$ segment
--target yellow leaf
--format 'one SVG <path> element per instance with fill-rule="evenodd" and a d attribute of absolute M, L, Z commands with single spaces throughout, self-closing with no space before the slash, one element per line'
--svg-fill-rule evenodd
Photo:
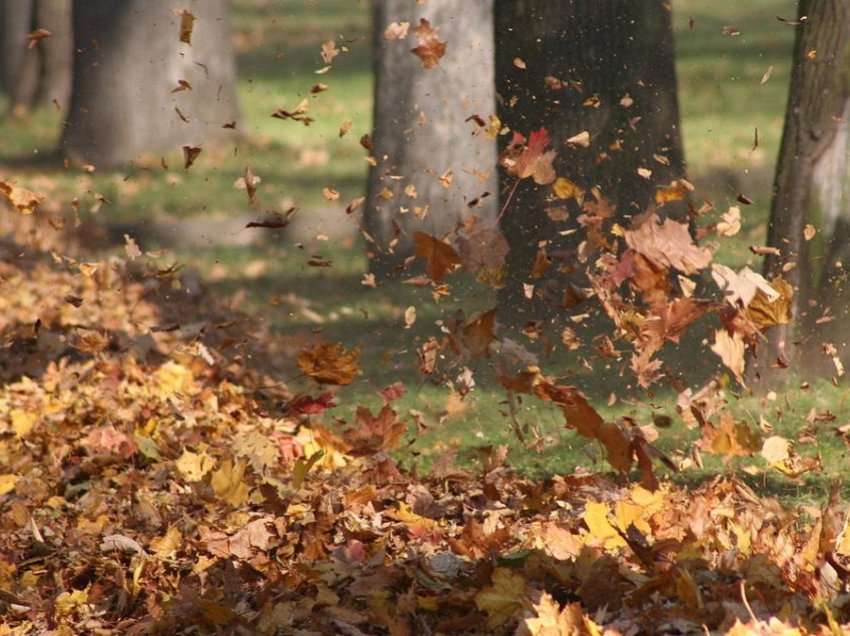
<path fill-rule="evenodd" d="M 566 199 L 575 198 L 578 203 L 582 203 L 584 196 L 584 190 L 570 180 L 559 176 L 555 181 L 552 186 L 553 191 L 556 196 L 562 199 Z"/>
<path fill-rule="evenodd" d="M 745 315 L 759 330 L 763 331 L 772 326 L 790 323 L 792 318 L 791 301 L 793 294 L 793 289 L 781 276 L 770 281 L 770 286 L 779 293 L 779 297 L 772 299 L 761 289 L 756 292 L 745 311 Z"/>
<path fill-rule="evenodd" d="M 716 331 L 715 336 L 715 343 L 711 345 L 711 350 L 717 354 L 721 359 L 724 365 L 728 367 L 735 375 L 738 380 L 742 382 L 745 364 L 745 347 L 742 335 L 738 331 L 730 336 L 726 329 L 721 329 Z"/>
<path fill-rule="evenodd" d="M 0 190 L 13 207 L 23 214 L 28 215 L 34 212 L 44 197 L 38 195 L 31 191 L 12 183 L 0 181 Z"/>
<path fill-rule="evenodd" d="M 157 537 L 151 540 L 150 546 L 153 553 L 164 559 L 173 556 L 180 545 L 182 540 L 181 534 L 176 526 L 170 525 L 165 534 L 161 537 Z"/>
<path fill-rule="evenodd" d="M 195 453 L 184 449 L 183 454 L 175 461 L 175 465 L 183 476 L 190 482 L 196 482 L 201 480 L 215 465 L 215 459 L 204 453 Z"/>
<path fill-rule="evenodd" d="M 239 506 L 245 503 L 248 499 L 250 488 L 244 481 L 244 475 L 247 463 L 241 460 L 235 463 L 229 458 L 222 461 L 219 469 L 213 473 L 210 484 L 216 494 L 226 502 L 234 506 Z"/>
<path fill-rule="evenodd" d="M 29 412 L 18 409 L 15 409 L 10 412 L 12 428 L 18 437 L 24 437 L 34 428 L 40 419 L 38 414 L 34 412 Z"/>
<path fill-rule="evenodd" d="M 192 371 L 181 365 L 173 361 L 169 361 L 164 364 L 156 371 L 155 375 L 160 385 L 161 392 L 163 397 L 167 397 L 175 395 L 184 395 L 190 393 L 194 385 L 194 379 Z"/>
<path fill-rule="evenodd" d="M 583 516 L 585 523 L 588 527 L 588 534 L 586 538 L 586 543 L 599 544 L 601 543 L 605 549 L 613 549 L 618 547 L 622 547 L 627 545 L 623 538 L 619 535 L 608 519 L 608 514 L 609 510 L 607 505 L 603 503 L 588 501 L 585 506 L 585 512 Z"/>
<path fill-rule="evenodd" d="M 16 484 L 20 477 L 16 475 L 12 474 L 4 474 L 0 476 L 0 496 L 7 494 L 13 490 L 14 490 Z"/>
<path fill-rule="evenodd" d="M 70 592 L 63 592 L 56 598 L 55 603 L 58 614 L 64 614 L 68 613 L 78 606 L 87 602 L 88 598 L 88 588 L 80 590 L 74 589 Z"/>
<path fill-rule="evenodd" d="M 553 597 L 544 591 L 539 602 L 533 605 L 533 610 L 538 616 L 531 618 L 527 618 L 522 622 L 517 634 L 532 636 L 601 636 L 602 632 L 600 627 L 591 619 L 584 614 L 579 603 L 569 603 L 562 609 Z"/>
<path fill-rule="evenodd" d="M 302 427 L 295 439 L 301 444 L 305 457 L 312 458 L 322 451 L 320 466 L 329 469 L 334 469 L 346 466 L 351 459 L 346 453 L 347 449 L 344 442 L 322 427 L 315 426 L 311 428 Z"/>
<path fill-rule="evenodd" d="M 475 603 L 479 610 L 485 611 L 488 615 L 486 626 L 489 631 L 497 628 L 522 610 L 524 604 L 526 592 L 526 581 L 522 575 L 505 568 L 498 568 L 494 570 L 491 578 L 493 585 L 478 592 L 475 596 Z"/>

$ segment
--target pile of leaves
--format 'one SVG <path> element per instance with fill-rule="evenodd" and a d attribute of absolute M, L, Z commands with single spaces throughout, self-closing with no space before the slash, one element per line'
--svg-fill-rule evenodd
<path fill-rule="evenodd" d="M 788 510 L 729 476 L 687 490 L 657 479 L 650 464 L 657 456 L 642 436 L 603 420 L 579 393 L 531 369 L 502 379 L 510 389 L 555 402 L 564 412 L 568 425 L 603 444 L 620 474 L 612 477 L 580 472 L 537 482 L 520 477 L 508 466 L 505 447 L 486 448 L 475 471 L 458 469 L 451 449 L 423 476 L 405 469 L 398 460 L 415 429 L 393 406 L 404 390 L 396 384 L 383 391 L 377 406 L 343 404 L 326 386 L 357 382 L 358 352 L 334 343 L 313 342 L 285 352 L 270 335 L 221 307 L 177 268 L 140 255 L 129 238 L 124 257 L 90 262 L 8 240 L 0 268 L 0 327 L 4 349 L 0 395 L 0 634 L 89 633 L 393 634 L 510 633 L 544 635 L 726 632 L 733 634 L 841 633 L 850 623 L 847 588 L 850 543 L 836 488 L 824 507 Z M 447 346 L 484 355 L 492 343 L 492 315 L 456 325 Z M 273 390 L 274 363 L 277 358 L 312 379 L 313 390 L 300 396 Z M 741 443 L 734 420 L 721 417 L 705 448 Z M 651 219 L 651 236 L 632 234 L 634 268 L 665 227 Z M 704 395 L 695 395 L 682 412 L 709 418 Z M 640 467 L 641 484 L 624 479 L 634 459 Z M 434 254 L 447 251 L 421 238 Z"/>

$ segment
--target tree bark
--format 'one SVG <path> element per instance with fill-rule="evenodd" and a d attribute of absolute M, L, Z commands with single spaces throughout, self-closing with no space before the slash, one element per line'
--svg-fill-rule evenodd
<path fill-rule="evenodd" d="M 20 116 L 37 106 L 41 107 L 53 104 L 66 109 L 70 94 L 73 41 L 71 17 L 72 0 L 7 0 L 1 5 L 3 30 L 3 80 L 10 99 L 10 112 L 16 116 Z M 36 29 L 46 29 L 52 34 L 38 41 L 31 48 L 26 36 Z"/>
<path fill-rule="evenodd" d="M 403 0 L 376 0 L 373 4 L 375 69 L 373 154 L 377 162 L 370 173 L 364 229 L 375 240 L 368 247 L 372 272 L 383 276 L 396 271 L 412 253 L 412 234 L 416 229 L 435 235 L 444 234 L 470 214 L 493 220 L 495 216 L 495 195 L 495 178 L 496 144 L 469 117 L 476 114 L 486 121 L 495 110 L 493 88 L 492 0 L 432 0 L 425 5 Z M 438 67 L 426 69 L 410 50 L 417 45 L 414 30 L 422 17 L 439 30 L 438 37 L 449 45 Z M 389 41 L 383 35 L 391 22 L 410 22 L 407 38 Z"/>
<path fill-rule="evenodd" d="M 33 0 L 0 0 L 0 36 L 2 40 L 2 75 L 3 87 L 6 92 L 11 92 L 17 74 L 26 50 L 26 35 L 30 31 L 32 12 Z"/>
<path fill-rule="evenodd" d="M 545 0 L 496 0 L 495 8 L 497 92 L 500 118 L 511 130 L 524 135 L 545 126 L 558 154 L 554 164 L 557 174 L 583 188 L 587 202 L 594 187 L 614 206 L 620 223 L 649 209 L 656 188 L 685 176 L 685 164 L 680 131 L 671 16 L 668 2 L 611 0 L 549 2 Z M 554 201 L 550 186 L 537 186 L 527 178 L 517 186 L 500 223 L 510 245 L 507 286 L 498 294 L 502 320 L 512 317 L 514 322 L 545 320 L 562 313 L 569 300 L 567 271 L 576 266 L 578 237 L 562 236 L 558 233 L 578 229 L 576 219 L 582 211 L 578 200 Z M 546 256 L 554 261 L 543 278 L 530 278 L 541 241 L 546 241 Z M 658 213 L 682 219 L 687 217 L 686 201 L 669 203 Z M 502 172 L 500 190 L 505 201 L 516 184 L 515 178 Z M 589 147 L 565 142 L 585 130 L 589 135 Z M 532 300 L 527 299 L 523 284 L 535 284 Z M 500 137 L 503 150 L 512 137 Z"/>
<path fill-rule="evenodd" d="M 183 145 L 196 146 L 214 138 L 232 134 L 232 130 L 222 127 L 238 119 L 235 89 L 236 68 L 231 42 L 229 7 L 227 0 L 191 0 L 183 5 L 196 17 L 189 44 L 180 41 L 180 18 L 172 10 L 175 4 L 162 0 L 87 0 L 74 5 L 75 48 L 73 90 L 62 143 L 64 153 L 73 160 L 108 167 L 124 164 L 142 155 L 180 150 Z M 181 81 L 187 82 L 192 89 L 175 91 Z"/>
<path fill-rule="evenodd" d="M 792 308 L 795 317 L 793 323 L 776 327 L 768 333 L 768 344 L 759 355 L 753 370 L 767 380 L 775 377 L 774 367 L 802 364 L 803 370 L 825 370 L 822 362 L 832 363 L 822 352 L 823 343 L 834 339 L 839 352 L 848 352 L 847 326 L 850 319 L 850 276 L 844 266 L 850 263 L 850 177 L 848 119 L 850 115 L 850 5 L 840 0 L 800 0 L 798 7 L 798 25 L 794 48 L 791 84 L 774 186 L 767 243 L 779 251 L 765 260 L 765 272 L 768 278 L 782 275 L 795 291 Z M 805 240 L 805 228 L 809 223 L 819 231 L 813 240 Z"/>

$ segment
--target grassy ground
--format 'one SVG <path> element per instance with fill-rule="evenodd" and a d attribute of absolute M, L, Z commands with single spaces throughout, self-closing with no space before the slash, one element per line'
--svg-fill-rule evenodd
<path fill-rule="evenodd" d="M 55 112 L 36 113 L 22 120 L 0 120 L 0 175 L 11 174 L 50 194 L 53 208 L 66 210 L 72 197 L 82 195 L 84 219 L 94 199 L 85 192 L 99 192 L 112 202 L 98 213 L 118 219 L 250 214 L 244 191 L 232 187 L 249 162 L 262 180 L 260 195 L 265 207 L 335 207 L 341 216 L 347 202 L 363 193 L 367 166 L 357 139 L 370 130 L 371 92 L 367 0 L 235 0 L 234 7 L 235 44 L 240 70 L 239 91 L 244 122 L 239 152 L 211 153 L 189 171 L 139 167 L 125 171 L 88 175 L 64 169 L 46 159 L 57 137 L 59 118 Z M 457 300 L 434 304 L 428 290 L 398 284 L 367 288 L 360 283 L 366 266 L 358 236 L 296 244 L 284 237 L 255 246 L 181 250 L 174 257 L 199 270 L 218 294 L 235 298 L 244 309 L 263 314 L 286 338 L 320 330 L 326 338 L 362 348 L 366 374 L 356 388 L 343 393 L 346 415 L 355 404 L 380 405 L 375 391 L 400 378 L 410 390 L 401 407 L 421 411 L 432 426 L 414 445 L 413 460 L 425 464 L 452 444 L 461 446 L 460 458 L 474 465 L 480 447 L 505 443 L 511 447 L 511 461 L 529 474 L 542 475 L 598 465 L 598 450 L 564 429 L 562 417 L 554 407 L 528 401 L 519 407 L 518 420 L 537 425 L 546 443 L 544 453 L 526 452 L 507 427 L 505 395 L 496 389 L 486 360 L 473 369 L 479 386 L 462 402 L 447 397 L 446 391 L 423 381 L 417 373 L 413 346 L 438 330 L 434 323 L 462 307 Z M 678 0 L 674 4 L 682 123 L 691 180 L 696 184 L 698 197 L 710 200 L 723 212 L 741 192 L 756 202 L 746 209 L 741 240 L 723 246 L 717 259 L 731 266 L 759 265 L 746 246 L 764 240 L 773 169 L 782 128 L 793 30 L 774 16 L 793 17 L 793 0 L 718 1 Z M 838 470 L 846 464 L 845 445 L 829 428 L 844 422 L 805 422 L 810 410 L 838 412 L 844 401 L 843 390 L 820 384 L 816 390 L 795 390 L 768 403 L 727 393 L 734 414 L 755 426 L 762 412 L 780 434 L 795 437 L 802 425 L 814 428 L 821 446 L 800 445 L 801 454 L 823 453 L 824 463 Z M 694 435 L 675 418 L 675 397 L 671 392 L 627 398 L 615 380 L 617 366 L 582 371 L 565 359 L 547 363 L 547 369 L 588 390 L 607 417 L 634 417 L 644 425 L 657 413 L 673 416 L 675 426 L 662 432 L 660 445 L 672 454 L 687 448 Z M 791 498 L 825 490 L 825 476 L 788 480 L 756 458 L 746 458 L 732 467 L 752 466 L 753 478 Z M 310 127 L 269 117 L 276 108 L 292 107 L 307 97 L 316 120 Z M 347 47 L 328 74 L 321 75 L 320 44 L 330 38 Z M 488 306 L 490 294 L 478 286 L 461 283 L 466 292 L 462 306 L 468 312 Z M 410 330 L 404 330 L 404 311 L 416 306 L 419 318 Z M 340 201 L 329 204 L 321 194 L 325 186 L 341 191 Z M 308 262 L 317 254 L 332 261 L 332 267 L 312 267 Z M 339 128 L 344 120 L 352 121 L 352 132 L 340 139 Z M 329 89 L 312 97 L 309 88 L 320 81 Z M 706 472 L 728 469 L 707 457 Z M 691 365 L 694 350 L 684 349 L 679 357 Z M 705 471 L 692 471 L 679 479 L 698 479 Z M 301 380 L 293 380 L 293 390 L 307 388 Z M 735 27 L 740 35 L 723 33 L 726 26 Z M 615 389 L 618 402 L 605 407 Z"/>

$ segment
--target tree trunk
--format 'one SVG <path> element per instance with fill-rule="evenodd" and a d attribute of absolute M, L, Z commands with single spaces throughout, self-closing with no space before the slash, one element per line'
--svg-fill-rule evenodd
<path fill-rule="evenodd" d="M 23 115 L 33 107 L 54 104 L 61 108 L 67 107 L 71 85 L 71 64 L 73 49 L 72 24 L 71 20 L 72 0 L 7 0 L 0 6 L 3 28 L 3 80 L 10 97 L 10 112 L 17 117 Z M 47 29 L 52 35 L 39 40 L 31 48 L 26 36 L 37 29 Z"/>
<path fill-rule="evenodd" d="M 850 115 L 850 5 L 840 0 L 801 0 L 798 5 L 799 21 L 794 48 L 791 84 L 775 180 L 767 243 L 779 251 L 766 259 L 765 271 L 768 278 L 782 275 L 795 291 L 793 302 L 794 323 L 776 327 L 768 333 L 769 341 L 752 368 L 766 380 L 775 378 L 774 367 L 803 362 L 804 370 L 825 370 L 821 362 L 832 363 L 822 352 L 823 343 L 835 339 L 839 352 L 848 352 L 847 328 L 850 323 L 850 278 L 844 266 L 850 263 L 850 178 L 848 119 Z M 811 240 L 805 239 L 805 227 L 809 224 L 818 229 L 818 234 Z"/>
<path fill-rule="evenodd" d="M 26 51 L 26 36 L 30 31 L 33 0 L 0 0 L 0 39 L 0 46 L 2 46 L 2 77 L 3 87 L 6 92 L 11 92 L 19 68 Z"/>
<path fill-rule="evenodd" d="M 375 240 L 368 247 L 372 272 L 382 275 L 393 273 L 412 252 L 412 233 L 417 229 L 437 236 L 448 231 L 469 215 L 495 219 L 495 195 L 495 178 L 496 144 L 469 118 L 475 114 L 486 121 L 494 111 L 492 29 L 492 0 L 432 0 L 425 5 L 403 0 L 376 0 L 373 6 L 375 70 L 373 153 L 377 163 L 371 170 L 363 229 Z M 414 29 L 422 17 L 439 30 L 438 39 L 448 43 L 446 54 L 435 68 L 424 68 L 411 50 L 417 43 Z M 384 36 L 390 23 L 409 21 L 410 31 L 405 39 L 387 41 Z"/>
<path fill-rule="evenodd" d="M 557 155 L 554 165 L 557 174 L 582 188 L 585 202 L 595 200 L 592 187 L 615 206 L 620 224 L 649 208 L 656 188 L 684 177 L 685 165 L 680 133 L 670 4 L 661 0 L 631 1 L 611 0 L 549 2 L 545 0 L 495 0 L 496 76 L 500 119 L 508 128 L 525 136 L 541 127 L 547 128 Z M 553 200 L 551 186 L 538 186 L 527 179 L 517 186 L 500 223 L 510 246 L 507 286 L 499 293 L 499 305 L 509 309 L 499 315 L 517 322 L 552 318 L 570 304 L 565 272 L 575 267 L 580 232 L 566 238 L 558 233 L 578 229 L 576 218 L 583 212 L 577 199 Z M 546 241 L 546 256 L 553 261 L 546 275 L 534 280 L 531 275 L 541 241 Z M 688 217 L 685 200 L 666 204 L 658 213 L 682 219 Z M 503 171 L 500 190 L 505 201 L 517 182 Z M 589 146 L 565 141 L 583 132 L 589 133 Z M 525 295 L 528 283 L 535 286 L 531 301 Z M 500 137 L 504 149 L 511 136 Z"/>
<path fill-rule="evenodd" d="M 191 0 L 182 4 L 196 17 L 190 43 L 180 42 L 181 17 L 173 12 L 174 3 L 163 0 L 87 0 L 74 5 L 75 48 L 73 90 L 62 143 L 64 154 L 74 160 L 106 167 L 124 164 L 142 155 L 178 151 L 185 145 L 195 146 L 233 131 L 222 127 L 237 120 L 235 60 L 230 39 L 229 5 L 227 0 Z M 192 89 L 175 91 L 182 81 Z"/>

